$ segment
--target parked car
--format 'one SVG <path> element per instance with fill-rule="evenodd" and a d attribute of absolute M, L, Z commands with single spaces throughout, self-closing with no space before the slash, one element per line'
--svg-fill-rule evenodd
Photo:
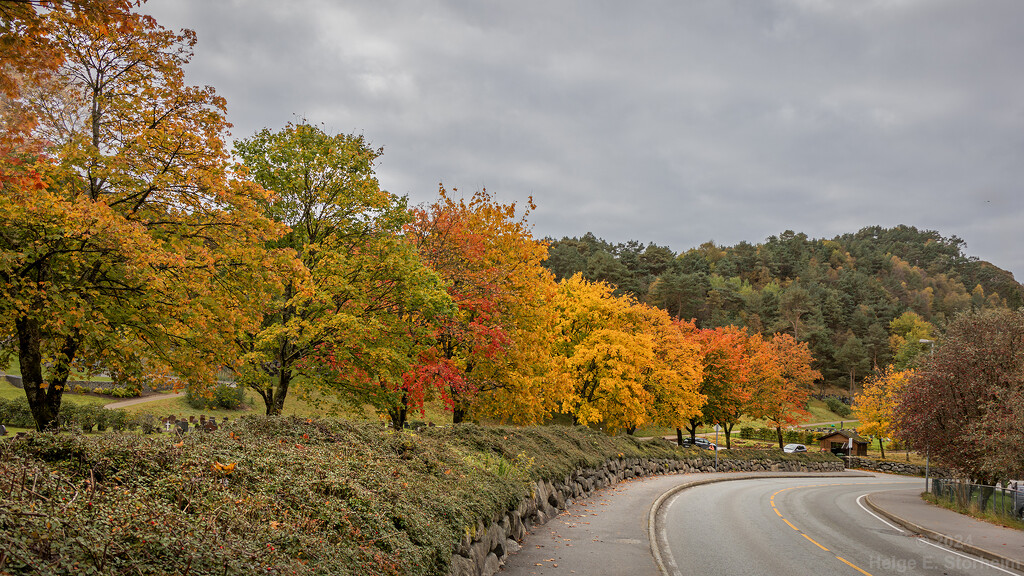
<path fill-rule="evenodd" d="M 807 447 L 802 444 L 795 444 L 786 444 L 783 449 L 785 453 L 802 453 L 807 452 Z"/>
<path fill-rule="evenodd" d="M 706 439 L 701 437 L 698 437 L 692 441 L 689 437 L 683 439 L 682 447 L 697 447 L 708 450 L 716 450 L 718 446 Z"/>
<path fill-rule="evenodd" d="M 1024 483 L 1018 482 L 1014 482 L 1011 486 L 1011 493 L 1013 505 L 1013 510 L 1016 516 L 1024 521 Z"/>

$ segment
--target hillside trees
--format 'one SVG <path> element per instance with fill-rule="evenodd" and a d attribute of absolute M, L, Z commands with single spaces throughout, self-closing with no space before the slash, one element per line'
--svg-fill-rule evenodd
<path fill-rule="evenodd" d="M 786 332 L 808 345 L 815 359 L 814 368 L 823 374 L 819 382 L 822 391 L 840 389 L 856 391 L 865 377 L 893 362 L 893 349 L 889 346 L 890 322 L 909 310 L 940 331 L 954 316 L 971 309 L 1014 308 L 1024 295 L 1024 288 L 1007 272 L 963 254 L 964 242 L 956 237 L 947 238 L 934 231 L 899 225 L 893 228 L 872 227 L 830 239 L 814 239 L 789 230 L 758 244 L 740 243 L 734 246 L 720 246 L 711 241 L 677 255 L 661 272 L 646 276 L 635 250 L 627 249 L 639 242 L 616 245 L 596 239 L 592 234 L 552 242 L 551 254 L 576 254 L 576 267 L 560 268 L 557 262 L 549 263 L 558 278 L 568 270 L 579 271 L 587 280 L 617 282 L 612 275 L 597 276 L 584 264 L 589 254 L 599 252 L 611 259 L 601 270 L 619 269 L 618 276 L 629 280 L 615 286 L 616 294 L 632 294 L 643 302 L 661 307 L 677 318 L 693 319 L 699 328 L 739 325 L 768 338 L 776 332 Z M 638 289 L 640 277 L 650 278 L 648 290 Z M 895 353 L 913 352 L 911 347 Z"/>
<path fill-rule="evenodd" d="M 915 367 L 918 363 L 920 355 L 925 351 L 930 349 L 927 343 L 921 340 L 934 340 L 936 331 L 935 327 L 913 311 L 907 311 L 890 322 L 890 337 L 889 341 L 893 357 L 893 363 L 897 370 L 905 370 Z"/>
<path fill-rule="evenodd" d="M 417 342 L 433 319 L 450 311 L 451 305 L 439 277 L 427 269 L 408 240 L 399 233 L 409 221 L 405 200 L 380 189 L 373 167 L 381 151 L 370 148 L 361 136 L 333 135 L 302 121 L 275 132 L 265 129 L 236 144 L 235 151 L 255 181 L 273 193 L 261 206 L 270 217 L 289 228 L 286 234 L 269 245 L 274 248 L 291 250 L 300 260 L 300 273 L 286 280 L 281 294 L 268 310 L 260 330 L 249 333 L 244 340 L 246 365 L 239 371 L 239 380 L 262 396 L 268 415 L 280 413 L 294 379 L 303 375 L 307 384 L 359 406 L 368 402 L 401 422 L 408 393 L 401 378 L 418 354 Z"/>
<path fill-rule="evenodd" d="M 925 359 L 904 388 L 895 412 L 894 422 L 897 436 L 919 451 L 927 450 L 931 456 L 982 484 L 992 485 L 997 481 L 1021 476 L 1024 472 L 1024 463 L 1019 448 L 1024 436 L 1020 426 L 1022 410 L 1019 401 L 1024 394 L 1024 311 L 987 310 L 961 315 L 952 322 L 931 355 Z"/>
<path fill-rule="evenodd" d="M 48 43 L 61 54 L 62 65 L 41 84 L 25 85 L 17 104 L 31 113 L 36 125 L 24 147 L 4 158 L 4 173 L 16 173 L 18 178 L 5 177 L 0 202 L 0 285 L 5 354 L 18 353 L 25 390 L 39 429 L 54 429 L 65 385 L 73 370 L 106 370 L 122 377 L 144 378 L 170 370 L 185 378 L 210 381 L 217 366 L 227 361 L 235 330 L 250 326 L 264 304 L 276 265 L 262 244 L 280 232 L 256 207 L 263 191 L 231 176 L 223 143 L 225 133 L 224 102 L 211 88 L 185 86 L 182 71 L 195 40 L 192 32 L 171 33 L 147 17 L 132 14 L 108 23 L 54 9 L 45 15 Z"/>

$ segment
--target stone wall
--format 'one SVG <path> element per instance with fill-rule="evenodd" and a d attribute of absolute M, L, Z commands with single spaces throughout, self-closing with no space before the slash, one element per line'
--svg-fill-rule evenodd
<path fill-rule="evenodd" d="M 450 576 L 491 576 L 497 572 L 508 554 L 518 550 L 525 535 L 532 527 L 544 524 L 575 501 L 587 497 L 597 490 L 630 478 L 659 474 L 714 472 L 714 458 L 695 458 L 679 460 L 655 460 L 632 458 L 611 459 L 598 468 L 581 468 L 559 480 L 539 480 L 532 485 L 530 496 L 521 501 L 518 506 L 488 524 L 481 521 L 465 532 L 451 559 Z M 740 471 L 745 472 L 836 472 L 845 469 L 841 460 L 822 462 L 720 459 L 718 472 Z"/>
<path fill-rule="evenodd" d="M 853 468 L 879 472 L 924 477 L 925 475 L 926 467 L 921 465 L 912 464 L 895 460 L 877 460 L 860 457 L 847 457 L 842 457 L 846 464 L 846 468 Z M 934 466 L 930 466 L 930 476 L 936 478 L 948 478 L 952 477 L 951 472 L 947 469 Z"/>

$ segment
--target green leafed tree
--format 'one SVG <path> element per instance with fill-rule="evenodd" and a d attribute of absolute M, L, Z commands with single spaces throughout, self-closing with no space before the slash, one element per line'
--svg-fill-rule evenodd
<path fill-rule="evenodd" d="M 405 199 L 380 189 L 373 170 L 380 151 L 371 148 L 361 136 L 327 134 L 317 126 L 303 122 L 275 131 L 266 129 L 236 144 L 235 151 L 255 181 L 272 193 L 263 207 L 268 216 L 288 227 L 288 232 L 271 246 L 294 251 L 300 263 L 297 275 L 287 281 L 260 328 L 245 336 L 246 364 L 239 377 L 263 398 L 267 414 L 280 414 L 294 379 L 302 377 L 310 386 L 360 406 L 369 403 L 387 412 L 401 403 L 401 375 L 417 355 L 416 342 L 422 341 L 431 318 L 450 310 L 451 304 L 440 278 L 423 264 L 414 248 L 400 232 L 410 218 Z"/>
<path fill-rule="evenodd" d="M 897 370 L 906 370 L 917 366 L 921 355 L 930 351 L 930 344 L 921 340 L 934 340 L 936 331 L 934 326 L 915 312 L 907 311 L 890 322 L 890 337 L 889 341 L 894 365 Z"/>

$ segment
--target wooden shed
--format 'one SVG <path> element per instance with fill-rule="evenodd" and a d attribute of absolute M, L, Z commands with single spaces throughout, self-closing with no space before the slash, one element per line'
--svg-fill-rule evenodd
<path fill-rule="evenodd" d="M 852 456 L 867 456 L 868 440 L 861 437 L 853 430 L 838 430 L 819 437 L 818 439 L 821 449 L 827 451 L 842 449 L 844 454 L 846 453 L 846 448 L 849 444 L 851 437 L 853 440 L 853 449 L 849 451 Z"/>

